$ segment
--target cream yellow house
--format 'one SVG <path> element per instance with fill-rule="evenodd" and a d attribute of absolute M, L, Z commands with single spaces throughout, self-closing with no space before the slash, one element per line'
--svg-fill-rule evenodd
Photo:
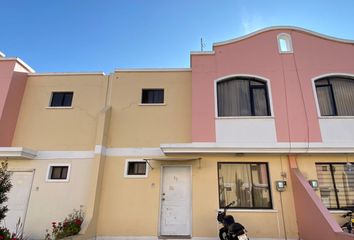
<path fill-rule="evenodd" d="M 5 223 L 12 229 L 19 217 L 23 220 L 26 235 L 33 239 L 43 239 L 46 229 L 51 228 L 51 222 L 63 220 L 74 208 L 84 208 L 86 215 L 79 239 L 151 239 L 164 238 L 217 239 L 219 226 L 216 220 L 217 210 L 234 201 L 228 212 L 246 227 L 251 239 L 354 239 L 351 235 L 343 233 L 340 226 L 346 220 L 340 217 L 345 207 L 354 206 L 354 147 L 354 88 L 353 41 L 334 38 L 295 27 L 275 27 L 261 30 L 243 37 L 215 44 L 211 52 L 191 52 L 191 68 L 161 69 L 117 69 L 109 76 L 99 72 L 87 73 L 37 73 L 18 58 L 0 57 L 0 157 L 8 160 L 14 183 L 8 204 L 10 209 Z"/>

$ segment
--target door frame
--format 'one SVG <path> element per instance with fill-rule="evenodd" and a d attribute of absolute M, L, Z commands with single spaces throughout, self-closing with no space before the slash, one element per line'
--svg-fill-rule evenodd
<path fill-rule="evenodd" d="M 10 168 L 9 167 L 8 172 L 14 173 L 12 172 L 31 172 L 32 174 L 32 176 L 31 181 L 29 194 L 27 198 L 26 209 L 24 213 L 24 219 L 22 221 L 22 228 L 24 232 L 25 228 L 25 227 L 27 215 L 28 210 L 31 196 L 32 195 L 32 191 L 34 179 L 35 173 L 35 169 L 31 168 Z"/>
<path fill-rule="evenodd" d="M 190 170 L 190 236 L 192 239 L 193 227 L 193 221 L 192 223 L 193 217 L 193 194 L 192 196 L 193 191 L 193 187 L 192 170 L 193 169 L 192 165 L 188 165 L 172 164 L 167 164 L 165 165 L 161 165 L 160 172 L 160 187 L 159 196 L 158 223 L 158 230 L 157 228 L 158 237 L 163 236 L 162 234 L 161 236 L 161 227 L 162 207 L 162 200 L 161 196 L 163 191 L 163 180 L 164 168 L 169 167 L 188 167 Z"/>

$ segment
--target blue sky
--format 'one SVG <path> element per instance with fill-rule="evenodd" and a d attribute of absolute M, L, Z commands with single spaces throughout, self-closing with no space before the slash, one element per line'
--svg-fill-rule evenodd
<path fill-rule="evenodd" d="M 190 51 L 200 50 L 200 38 L 203 37 L 207 50 L 211 49 L 212 43 L 238 37 L 261 28 L 277 25 L 293 25 L 341 38 L 354 39 L 354 0 L 348 0 L 242 0 L 221 0 L 215 1 L 203 0 L 38 0 L 26 1 L 0 0 L 0 51 L 11 57 L 18 56 L 38 72 L 61 72 L 98 71 L 111 72 L 116 68 L 160 67 L 189 67 L 189 55 Z"/>

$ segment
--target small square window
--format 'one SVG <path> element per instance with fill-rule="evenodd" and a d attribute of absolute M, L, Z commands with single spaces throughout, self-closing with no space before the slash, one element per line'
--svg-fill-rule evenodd
<path fill-rule="evenodd" d="M 50 107 L 70 107 L 72 106 L 73 92 L 53 92 L 52 95 L 50 105 Z"/>
<path fill-rule="evenodd" d="M 164 89 L 143 89 L 142 92 L 142 99 L 141 103 L 144 104 L 163 104 L 164 102 Z"/>
<path fill-rule="evenodd" d="M 147 177 L 147 174 L 148 170 L 146 161 L 139 159 L 130 159 L 126 161 L 125 170 L 125 177 L 134 177 L 138 178 L 143 177 Z"/>
<path fill-rule="evenodd" d="M 68 164 L 52 164 L 48 166 L 47 181 L 51 182 L 60 181 L 68 181 L 69 179 L 70 169 L 70 165 Z"/>

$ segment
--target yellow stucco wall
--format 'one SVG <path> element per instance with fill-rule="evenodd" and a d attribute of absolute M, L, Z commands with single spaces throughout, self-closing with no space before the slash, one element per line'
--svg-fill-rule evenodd
<path fill-rule="evenodd" d="M 52 76 L 43 75 L 29 76 L 23 98 L 12 145 L 30 148 L 36 150 L 94 150 L 97 120 L 99 111 L 104 107 L 107 84 L 107 77 L 99 74 L 88 75 L 50 75 Z M 68 109 L 54 108 L 48 108 L 52 91 L 74 91 L 72 107 Z"/>
<path fill-rule="evenodd" d="M 136 148 L 141 147 L 159 147 L 161 143 L 191 142 L 191 72 L 187 71 L 179 71 L 163 72 L 156 71 L 152 72 L 116 72 L 112 78 L 110 84 L 111 84 L 108 104 L 112 106 L 112 114 L 110 127 L 108 137 L 108 147 Z M 165 105 L 141 105 L 141 96 L 144 88 L 164 88 Z"/>
<path fill-rule="evenodd" d="M 287 191 L 282 193 L 283 209 L 281 205 L 280 194 L 274 190 L 274 181 L 282 179 L 281 172 L 288 172 L 287 163 L 287 158 L 274 155 L 263 156 L 259 155 L 246 155 L 242 156 L 226 155 L 203 155 L 201 161 L 196 160 L 180 162 L 166 161 L 151 161 L 153 168 L 149 173 L 148 178 L 136 179 L 124 178 L 124 169 L 125 161 L 132 157 L 107 157 L 104 171 L 97 236 L 158 236 L 158 231 L 161 180 L 161 165 L 192 165 L 192 236 L 197 237 L 216 237 L 217 232 L 216 213 L 218 207 L 217 162 L 226 162 L 230 161 L 237 162 L 269 162 L 269 167 L 274 210 L 251 210 L 229 211 L 232 215 L 248 229 L 250 236 L 255 237 L 284 237 L 283 214 L 286 225 L 286 233 L 288 237 L 297 237 L 297 232 L 290 180 L 288 177 L 289 185 Z M 133 223 L 140 223 L 138 227 Z"/>
<path fill-rule="evenodd" d="M 32 239 L 43 239 L 45 234 L 45 230 L 51 228 L 51 222 L 63 221 L 65 217 L 72 212 L 74 208 L 79 209 L 81 204 L 85 210 L 89 199 L 91 174 L 93 170 L 93 159 L 76 159 L 72 160 L 64 159 L 50 160 L 46 159 L 36 160 L 16 160 L 12 159 L 8 161 L 9 163 L 9 170 L 14 171 L 29 171 L 34 170 L 33 182 L 32 184 L 25 224 L 25 234 Z M 71 165 L 71 172 L 69 182 L 47 182 L 46 179 L 49 164 L 63 164 L 63 163 Z"/>

